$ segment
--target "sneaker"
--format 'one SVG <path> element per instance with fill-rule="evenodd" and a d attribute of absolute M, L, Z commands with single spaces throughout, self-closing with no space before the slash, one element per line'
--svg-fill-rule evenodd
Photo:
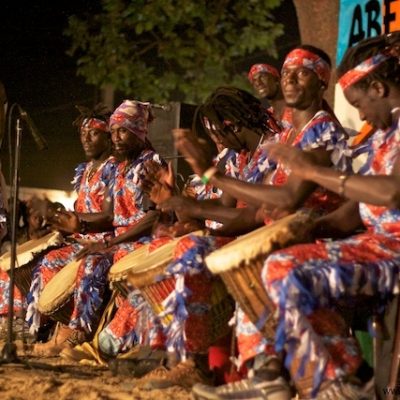
<path fill-rule="evenodd" d="M 173 386 L 180 386 L 186 388 L 192 388 L 192 386 L 198 383 L 209 383 L 209 381 L 201 371 L 196 366 L 193 360 L 188 360 L 184 362 L 181 362 L 169 370 L 165 367 L 160 367 L 155 369 L 151 372 L 143 377 L 138 384 L 144 389 L 150 390 L 167 388 Z"/>
<path fill-rule="evenodd" d="M 375 397 L 363 391 L 357 386 L 350 383 L 346 383 L 339 381 L 334 381 L 325 388 L 319 391 L 315 400 L 371 400 Z"/>
<path fill-rule="evenodd" d="M 207 386 L 202 384 L 196 384 L 192 390 L 192 395 L 195 400 L 216 400 L 227 399 L 234 400 L 238 399 L 249 400 L 289 400 L 292 398 L 290 388 L 286 381 L 281 377 L 279 377 L 271 381 L 263 380 L 255 377 L 248 379 L 244 379 L 240 381 L 227 384 L 222 386 L 216 387 Z"/>

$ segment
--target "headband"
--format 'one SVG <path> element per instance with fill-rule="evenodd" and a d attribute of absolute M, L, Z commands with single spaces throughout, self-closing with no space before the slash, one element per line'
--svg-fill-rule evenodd
<path fill-rule="evenodd" d="M 312 70 L 325 85 L 327 86 L 329 82 L 331 71 L 331 69 L 329 65 L 326 61 L 316 54 L 310 51 L 303 49 L 293 49 L 286 57 L 282 69 L 290 66 L 294 66 L 303 67 Z"/>
<path fill-rule="evenodd" d="M 146 103 L 132 100 L 125 100 L 114 112 L 111 116 L 109 125 L 111 127 L 116 124 L 128 130 L 137 136 L 141 141 L 145 141 L 148 131 L 148 124 L 154 119 L 150 111 L 150 103 Z"/>
<path fill-rule="evenodd" d="M 254 77 L 255 75 L 259 73 L 263 73 L 270 74 L 279 79 L 280 79 L 280 75 L 278 70 L 274 67 L 268 64 L 254 64 L 250 69 L 248 74 L 248 78 L 251 83 L 253 83 Z"/>
<path fill-rule="evenodd" d="M 96 129 L 109 133 L 109 127 L 107 122 L 96 118 L 86 118 L 82 121 L 81 128 Z"/>
<path fill-rule="evenodd" d="M 364 78 L 384 62 L 391 57 L 382 53 L 377 53 L 377 54 L 367 59 L 359 64 L 354 68 L 348 71 L 340 78 L 338 82 L 343 91 L 349 87 Z"/>

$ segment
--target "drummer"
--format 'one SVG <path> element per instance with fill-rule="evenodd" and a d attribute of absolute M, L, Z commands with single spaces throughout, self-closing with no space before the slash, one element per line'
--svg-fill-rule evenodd
<path fill-rule="evenodd" d="M 322 98 L 329 82 L 330 72 L 330 61 L 328 56 L 321 50 L 311 46 L 300 46 L 288 54 L 282 69 L 282 89 L 287 105 L 293 108 L 293 126 L 285 130 L 279 138 L 279 141 L 311 151 L 312 157 L 322 165 L 333 165 L 339 169 L 348 169 L 349 163 L 343 151 L 346 147 L 346 135 L 330 114 L 322 110 Z M 261 207 L 256 217 L 263 218 L 267 225 L 274 219 L 303 205 L 323 213 L 338 206 L 341 200 L 320 189 L 316 190 L 316 186 L 290 175 L 290 171 L 280 165 L 268 175 L 263 185 L 256 185 L 238 181 L 224 177 L 204 163 L 204 154 L 200 154 L 198 145 L 194 146 L 187 140 L 183 139 L 178 145 L 181 151 L 191 160 L 193 169 L 199 174 L 204 174 L 216 186 L 236 197 Z M 239 312 L 237 329 L 240 364 L 247 363 L 256 367 L 262 374 L 266 369 L 268 375 L 277 377 L 279 372 L 279 361 L 274 357 L 269 357 L 270 347 L 255 327 L 242 312 Z M 249 218 L 248 210 L 244 210 L 243 214 L 234 227 L 243 228 L 247 223 L 244 217 Z M 281 386 L 282 393 L 287 393 L 287 385 L 283 382 L 273 382 Z M 171 205 L 167 202 L 163 206 L 168 209 Z M 213 388 L 210 388 L 210 396 L 214 395 Z"/>
<path fill-rule="evenodd" d="M 77 166 L 72 184 L 77 193 L 77 199 L 74 206 L 74 213 L 70 213 L 59 210 L 55 217 L 55 225 L 66 232 L 71 232 L 67 225 L 60 222 L 72 214 L 80 221 L 80 228 L 73 236 L 73 243 L 56 250 L 51 251 L 40 260 L 35 268 L 30 291 L 27 297 L 28 303 L 27 320 L 31 326 L 31 332 L 36 332 L 40 325 L 40 315 L 37 309 L 38 298 L 43 288 L 58 271 L 71 261 L 83 247 L 82 241 L 93 240 L 103 241 L 112 235 L 111 228 L 102 232 L 100 228 L 97 233 L 87 233 L 84 228 L 91 216 L 102 211 L 109 192 L 114 182 L 117 160 L 111 156 L 112 146 L 108 123 L 110 113 L 100 105 L 93 110 L 80 108 L 81 114 L 74 123 L 78 129 L 82 146 L 88 161 Z M 50 355 L 55 354 L 53 348 L 56 338 L 55 336 L 49 343 L 36 345 L 34 350 L 42 355 Z M 73 331 L 67 327 L 62 326 L 58 331 L 57 342 L 61 343 L 71 336 Z M 33 201 L 30 205 L 38 209 L 48 217 L 48 210 L 43 211 L 41 202 Z M 88 299 L 94 295 L 88 290 L 86 294 Z M 82 279 L 80 283 L 86 281 Z"/>
<path fill-rule="evenodd" d="M 357 399 L 364 398 L 360 388 L 348 382 L 360 362 L 357 344 L 348 336 L 345 322 L 335 309 L 336 301 L 342 299 L 347 301 L 359 296 L 372 298 L 378 308 L 399 291 L 400 255 L 400 184 L 400 132 L 399 127 L 400 93 L 398 52 L 388 52 L 384 36 L 363 41 L 347 51 L 338 70 L 339 82 L 349 103 L 358 108 L 360 119 L 370 122 L 378 131 L 374 133 L 374 143 L 369 155 L 364 175 L 349 175 L 318 166 L 301 152 L 281 146 L 270 148 L 271 156 L 280 159 L 296 175 L 324 186 L 346 197 L 348 201 L 340 210 L 319 220 L 317 225 L 319 236 L 346 237 L 345 239 L 294 246 L 271 254 L 265 262 L 262 276 L 264 284 L 273 301 L 279 306 L 279 323 L 276 348 L 287 352 L 287 358 L 294 367 L 303 364 L 308 366 L 302 373 L 295 367 L 291 368 L 291 375 L 302 397 Z M 366 228 L 364 233 L 354 235 L 355 229 Z"/>
<path fill-rule="evenodd" d="M 144 103 L 137 101 L 125 100 L 114 112 L 111 116 L 109 124 L 116 155 L 121 161 L 117 169 L 112 194 L 106 199 L 110 205 L 109 213 L 105 216 L 100 214 L 97 219 L 93 219 L 85 224 L 85 228 L 89 231 L 98 227 L 99 223 L 111 221 L 115 237 L 107 238 L 105 242 L 97 242 L 88 244 L 77 256 L 83 259 L 81 266 L 82 272 L 91 271 L 87 261 L 93 257 L 97 257 L 95 266 L 96 270 L 90 274 L 96 281 L 96 291 L 103 291 L 107 283 L 107 275 L 111 259 L 114 263 L 143 244 L 150 240 L 149 236 L 159 213 L 151 209 L 151 203 L 142 189 L 141 184 L 146 171 L 145 162 L 153 162 L 165 166 L 166 164 L 154 150 L 147 137 L 149 124 L 153 118 L 149 103 Z M 157 347 L 163 347 L 163 338 L 159 323 L 142 297 L 137 291 L 132 291 L 126 300 L 120 302 L 115 323 L 107 330 L 109 334 L 101 338 L 102 351 L 111 355 L 120 350 L 124 350 L 124 342 L 131 345 L 135 340 L 143 338 L 142 344 L 148 344 Z M 89 330 L 93 329 L 100 316 L 98 312 L 101 301 L 97 304 L 93 313 L 91 304 L 85 305 L 85 292 L 82 286 L 82 292 L 76 292 L 74 298 L 75 306 L 69 326 L 70 329 L 82 329 Z M 134 330 L 132 326 L 140 313 L 141 320 L 147 322 L 141 325 L 142 331 Z M 80 224 L 78 219 L 71 214 L 71 225 L 78 229 Z M 93 285 L 86 285 L 86 290 L 92 290 Z"/>

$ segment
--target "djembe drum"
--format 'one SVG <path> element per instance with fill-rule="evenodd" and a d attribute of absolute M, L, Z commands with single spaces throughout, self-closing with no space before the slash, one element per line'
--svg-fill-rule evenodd
<path fill-rule="evenodd" d="M 39 298 L 38 307 L 38 311 L 54 320 L 64 324 L 68 324 L 73 311 L 73 295 L 75 287 L 77 273 L 82 260 L 75 260 L 69 263 L 54 276 L 48 283 L 43 290 Z"/>
<path fill-rule="evenodd" d="M 227 293 L 225 286 L 220 279 L 213 276 L 206 270 L 201 273 L 189 274 L 184 274 L 184 285 L 190 294 L 185 301 L 187 309 L 191 307 L 203 307 L 202 312 L 190 313 L 185 323 L 185 329 L 190 328 L 191 335 L 186 335 L 186 342 L 187 350 L 198 353 L 206 352 L 211 344 L 228 333 L 229 329 L 228 322 L 233 312 L 233 305 L 231 297 Z M 165 313 L 165 304 L 177 288 L 177 281 L 175 276 L 166 273 L 166 268 L 173 260 L 174 249 L 181 238 L 164 245 L 148 255 L 140 264 L 129 270 L 128 277 L 129 282 L 140 290 L 143 296 L 157 315 L 161 317 L 162 324 L 167 328 L 172 322 L 174 317 L 172 313 Z M 201 234 L 196 231 L 196 235 Z"/>
<path fill-rule="evenodd" d="M 46 253 L 54 249 L 61 247 L 64 243 L 63 237 L 60 232 L 52 232 L 40 238 L 28 241 L 18 246 L 16 250 L 16 265 L 14 271 L 15 284 L 24 296 L 29 292 L 32 280 L 33 270 L 37 260 Z M 9 272 L 11 263 L 11 252 L 8 252 L 0 257 L 0 268 L 4 271 Z"/>
<path fill-rule="evenodd" d="M 265 337 L 273 339 L 275 335 L 276 322 L 274 316 L 275 307 L 264 288 L 261 279 L 261 274 L 264 262 L 267 256 L 274 251 L 298 243 L 303 243 L 309 241 L 309 234 L 312 223 L 312 217 L 308 214 L 300 212 L 283 218 L 269 225 L 242 236 L 210 254 L 206 259 L 207 266 L 212 273 L 220 276 L 224 282 L 230 294 Z"/>
<path fill-rule="evenodd" d="M 145 244 L 122 258 L 111 266 L 108 276 L 111 288 L 116 288 L 122 295 L 126 297 L 130 291 L 128 287 L 127 275 L 129 271 L 146 258 L 149 252 L 149 244 Z"/>

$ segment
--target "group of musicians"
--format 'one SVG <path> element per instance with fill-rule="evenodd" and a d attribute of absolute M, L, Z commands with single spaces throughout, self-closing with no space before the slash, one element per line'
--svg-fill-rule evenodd
<path fill-rule="evenodd" d="M 111 113 L 99 106 L 93 110 L 80 108 L 81 115 L 75 122 L 87 160 L 76 168 L 73 182 L 77 195 L 74 211 L 57 210 L 48 213 L 42 205 L 31 204 L 32 210 L 68 238 L 62 245 L 43 254 L 35 260 L 29 292 L 23 295 L 16 290 L 15 312 L 24 316 L 34 335 L 47 320 L 38 307 L 41 295 L 53 279 L 74 260 L 80 260 L 71 301 L 72 309 L 69 324 L 59 323 L 47 343 L 35 343 L 34 354 L 41 356 L 60 356 L 78 359 L 90 354 L 101 363 L 140 347 L 167 352 L 166 362 L 140 378 L 138 382 L 150 388 L 164 388 L 174 384 L 190 388 L 195 399 L 291 399 L 297 392 L 301 399 L 359 399 L 370 398 L 357 374 L 363 360 L 358 343 L 337 305 L 340 300 L 364 295 L 371 298 L 382 308 L 399 290 L 400 243 L 400 126 L 400 65 L 396 49 L 388 35 L 365 40 L 348 50 L 337 70 L 338 81 L 349 103 L 358 109 L 361 118 L 375 128 L 358 149 L 349 148 L 347 134 L 323 98 L 331 77 L 331 61 L 323 50 L 304 44 L 288 52 L 280 72 L 268 64 L 256 64 L 250 69 L 249 78 L 259 96 L 267 99 L 271 107 L 266 108 L 259 99 L 245 91 L 231 87 L 220 87 L 197 109 L 192 131 L 174 130 L 175 146 L 186 159 L 196 174 L 180 193 L 172 169 L 156 152 L 147 137 L 149 125 L 153 118 L 150 104 L 127 99 Z M 263 226 L 266 232 L 274 227 L 274 222 L 298 210 L 312 214 L 307 243 L 294 245 L 264 255 L 262 272 L 255 279 L 265 290 L 273 307 L 266 307 L 259 319 L 250 318 L 238 303 L 235 308 L 222 280 L 207 269 L 206 257 L 236 238 Z M 158 289 L 162 300 L 156 307 L 138 286 L 125 282 L 126 291 L 115 290 L 109 298 L 109 270 L 128 255 L 146 246 L 142 259 L 172 243 L 174 254 L 154 283 L 173 277 L 173 287 L 162 297 L 164 287 Z M 232 382 L 215 386 L 204 362 L 210 348 L 230 348 L 230 335 L 233 340 L 238 373 Z M 8 275 L 0 274 L 0 310 L 6 310 Z M 219 152 L 215 158 L 199 137 L 200 129 L 209 135 Z M 361 149 L 367 157 L 356 175 L 352 170 L 353 158 Z M 273 320 L 274 335 L 265 335 L 261 324 Z M 245 293 L 235 293 L 234 300 L 240 304 Z M 221 265 L 230 261 L 221 258 Z"/>

